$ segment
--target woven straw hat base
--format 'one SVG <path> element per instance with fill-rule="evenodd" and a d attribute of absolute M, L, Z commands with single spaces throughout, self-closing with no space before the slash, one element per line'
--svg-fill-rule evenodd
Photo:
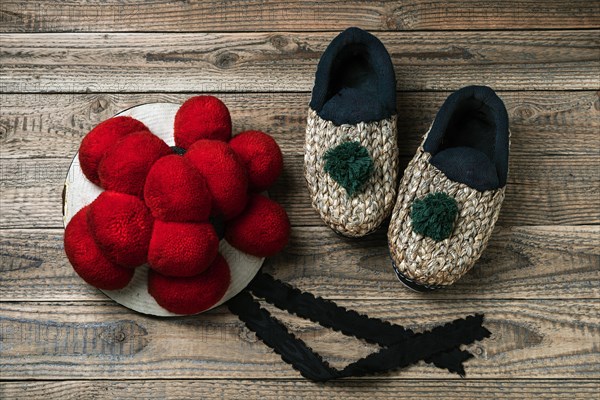
<path fill-rule="evenodd" d="M 161 307 L 147 291 L 147 276 L 149 268 L 146 264 L 137 268 L 131 282 L 123 289 L 110 291 L 102 290 L 104 294 L 118 303 L 128 308 L 141 313 L 158 316 L 179 316 Z M 224 295 L 211 309 L 224 303 L 233 297 L 246 287 L 262 266 L 264 259 L 249 255 L 234 248 L 222 239 L 219 245 L 219 251 L 227 261 L 230 267 L 231 279 L 229 287 Z M 82 172 L 77 154 L 71 164 L 65 183 L 63 211 L 63 218 L 65 227 L 73 216 L 82 208 L 92 202 L 103 190 L 88 180 Z M 173 129 L 175 115 L 180 106 L 179 104 L 163 103 L 153 103 L 134 107 L 117 114 L 132 117 L 144 123 L 154 134 L 162 139 L 170 146 L 174 146 Z"/>
<path fill-rule="evenodd" d="M 504 198 L 504 188 L 482 192 L 477 191 L 464 184 L 451 181 L 440 171 L 429 163 L 430 156 L 421 146 L 405 171 L 404 176 L 399 186 L 397 202 L 393 212 L 388 232 L 388 238 L 391 256 L 399 277 L 417 285 L 434 288 L 453 284 L 472 268 L 483 252 L 491 235 Z M 414 200 L 435 192 L 443 192 L 457 200 L 459 214 L 450 237 L 438 242 L 413 232 L 410 212 Z"/>
<path fill-rule="evenodd" d="M 398 156 L 396 116 L 379 121 L 337 126 L 330 121 L 320 118 L 314 110 L 309 109 L 304 154 L 304 172 L 313 207 L 328 226 L 336 232 L 347 237 L 360 237 L 375 231 L 391 213 L 396 196 L 396 186 L 398 174 Z M 348 141 L 356 141 L 367 149 L 374 163 L 374 171 L 361 192 L 349 197 L 345 189 L 325 172 L 324 152 Z"/>

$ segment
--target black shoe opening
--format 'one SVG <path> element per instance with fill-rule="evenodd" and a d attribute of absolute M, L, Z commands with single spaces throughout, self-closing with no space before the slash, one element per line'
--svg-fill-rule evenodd
<path fill-rule="evenodd" d="M 508 169 L 508 117 L 504 104 L 491 88 L 482 86 L 470 86 L 459 90 L 448 97 L 438 113 L 424 146 L 425 151 L 432 153 L 431 164 L 443 172 L 451 180 L 462 183 L 480 191 L 496 189 L 505 186 Z"/>
<path fill-rule="evenodd" d="M 396 105 L 395 79 L 392 62 L 388 53 L 382 43 L 374 36 L 358 28 L 349 28 L 338 35 L 330 44 L 321 57 L 317 70 L 310 106 L 321 118 L 331 121 L 337 125 L 376 121 L 388 118 L 395 113 Z"/>

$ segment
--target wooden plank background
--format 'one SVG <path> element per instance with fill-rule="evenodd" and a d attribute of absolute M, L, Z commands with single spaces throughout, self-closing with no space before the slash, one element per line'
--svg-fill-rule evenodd
<path fill-rule="evenodd" d="M 587 0 L 465 1 L 298 1 L 282 0 L 224 1 L 42 0 L 34 2 L 3 0 L 0 7 L 0 399 L 163 398 L 441 398 L 595 398 L 600 388 L 600 2 Z M 270 194 L 289 211 L 293 227 L 292 241 L 284 252 L 266 262 L 265 269 L 283 280 L 354 309 L 420 330 L 468 313 L 485 312 L 493 337 L 468 347 L 476 356 L 467 365 L 467 379 L 460 379 L 424 364 L 376 377 L 323 384 L 308 383 L 257 340 L 224 306 L 202 316 L 164 320 L 137 314 L 115 304 L 76 277 L 64 255 L 62 240 L 61 193 L 66 170 L 82 139 L 91 127 L 127 107 L 155 101 L 181 102 L 198 93 L 218 94 L 231 109 L 235 130 L 262 129 L 274 135 L 284 151 L 285 172 Z M 394 279 L 387 254 L 385 228 L 360 241 L 343 239 L 329 231 L 311 209 L 302 175 L 302 148 L 307 105 L 318 57 L 338 31 L 352 25 L 375 31 L 388 49 L 396 66 L 401 164 L 406 165 L 440 105 L 450 92 L 470 83 L 494 86 L 508 107 L 512 137 L 508 194 L 490 244 L 476 268 L 450 289 L 424 295 L 407 290 Z M 375 347 L 271 309 L 300 337 L 338 366 L 374 351 Z"/>

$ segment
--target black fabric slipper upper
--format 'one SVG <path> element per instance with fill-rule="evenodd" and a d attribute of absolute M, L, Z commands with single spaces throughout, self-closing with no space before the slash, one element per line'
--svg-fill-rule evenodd
<path fill-rule="evenodd" d="M 456 182 L 463 183 L 479 191 L 491 190 L 505 187 L 508 171 L 509 136 L 507 111 L 502 101 L 491 88 L 484 86 L 468 86 L 457 91 L 450 95 L 440 109 L 424 144 L 424 150 L 432 155 L 430 162 L 450 179 Z"/>
<path fill-rule="evenodd" d="M 388 118 L 396 112 L 396 82 L 392 63 L 389 54 L 379 39 L 367 32 L 358 28 L 353 27 L 347 29 L 341 33 L 332 41 L 323 54 L 318 64 L 310 106 L 320 117 L 337 125 L 377 121 Z"/>

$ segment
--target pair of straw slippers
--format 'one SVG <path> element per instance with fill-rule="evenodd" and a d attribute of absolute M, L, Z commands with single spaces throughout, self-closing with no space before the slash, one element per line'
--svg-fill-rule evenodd
<path fill-rule="evenodd" d="M 339 234 L 350 237 L 361 237 L 375 231 L 391 213 L 388 234 L 388 242 L 394 270 L 401 281 L 415 290 L 428 290 L 451 285 L 469 271 L 481 255 L 491 235 L 503 201 L 508 171 L 509 135 L 507 112 L 502 101 L 490 87 L 472 86 L 463 88 L 450 95 L 442 106 L 398 184 L 399 172 L 396 115 L 396 81 L 390 56 L 381 42 L 374 36 L 358 28 L 349 28 L 335 38 L 321 57 L 317 70 L 308 116 L 305 147 L 305 176 L 313 206 L 328 225 Z"/>

